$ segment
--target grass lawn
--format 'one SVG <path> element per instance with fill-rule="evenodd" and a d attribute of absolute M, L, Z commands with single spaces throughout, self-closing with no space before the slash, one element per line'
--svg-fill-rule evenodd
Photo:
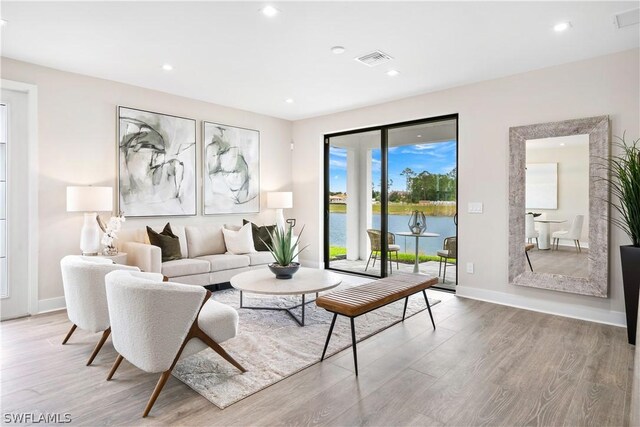
<path fill-rule="evenodd" d="M 330 246 L 330 260 L 335 260 L 340 258 L 337 257 L 344 257 L 346 254 L 346 248 L 337 246 Z M 409 264 L 415 264 L 415 253 L 398 252 L 398 259 L 400 263 Z M 419 263 L 431 261 L 439 261 L 440 257 L 432 255 L 419 254 Z M 395 254 L 389 254 L 393 261 L 395 261 Z M 456 263 L 456 259 L 448 259 L 448 262 Z"/>
<path fill-rule="evenodd" d="M 389 203 L 389 215 L 408 215 L 417 210 L 422 212 L 428 216 L 453 216 L 456 212 L 456 206 L 454 205 L 437 206 L 429 205 L 410 204 L 400 203 Z M 330 212 L 335 213 L 346 213 L 346 204 L 330 204 Z M 379 214 L 381 210 L 381 204 L 373 204 L 372 209 L 374 214 Z"/>

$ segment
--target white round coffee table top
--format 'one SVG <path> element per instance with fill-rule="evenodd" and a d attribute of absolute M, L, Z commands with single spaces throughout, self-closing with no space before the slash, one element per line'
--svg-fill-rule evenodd
<path fill-rule="evenodd" d="M 233 287 L 241 291 L 259 294 L 282 295 L 297 295 L 310 293 L 314 293 L 327 290 L 337 287 L 342 281 L 340 276 L 325 270 L 316 269 L 301 267 L 291 279 L 276 279 L 274 274 L 267 268 L 254 270 L 242 273 L 232 277 L 230 282 Z"/>

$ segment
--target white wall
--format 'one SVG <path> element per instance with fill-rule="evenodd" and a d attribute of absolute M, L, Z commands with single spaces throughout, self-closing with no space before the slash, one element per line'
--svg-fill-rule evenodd
<path fill-rule="evenodd" d="M 576 215 L 584 215 L 584 220 L 580 244 L 584 247 L 588 247 L 589 237 L 589 142 L 588 135 L 577 136 L 584 139 L 583 143 L 572 143 L 567 140 L 572 139 L 576 140 L 576 136 L 556 138 L 554 140 L 561 141 L 566 140 L 568 145 L 531 149 L 528 142 L 526 154 L 526 164 L 537 163 L 557 163 L 557 188 L 558 200 L 557 209 L 527 209 L 527 211 L 546 213 L 547 218 L 554 219 L 564 219 L 568 221 L 560 224 L 551 224 L 551 232 L 570 229 L 572 221 Z M 560 245 L 574 246 L 574 242 L 567 240 L 561 240 Z"/>
<path fill-rule="evenodd" d="M 613 135 L 621 135 L 626 130 L 629 137 L 637 138 L 640 134 L 639 49 L 624 52 L 409 98 L 365 108 L 293 122 L 293 137 L 295 145 L 293 166 L 294 212 L 299 224 L 307 225 L 302 240 L 312 246 L 301 256 L 304 262 L 317 265 L 321 264 L 322 224 L 322 135 L 327 133 L 455 113 L 459 113 L 459 200 L 461 208 L 459 218 L 459 258 L 460 262 L 458 294 L 578 317 L 619 324 L 624 322 L 624 306 L 618 246 L 629 243 L 626 236 L 617 229 L 611 229 L 610 297 L 605 299 L 513 286 L 508 283 L 508 127 L 608 114 L 611 118 Z M 484 202 L 484 215 L 467 214 L 464 208 L 471 200 Z M 464 267 L 468 261 L 475 263 L 475 274 L 467 274 Z"/>
<path fill-rule="evenodd" d="M 214 222 L 218 223 L 241 222 L 243 217 L 272 221 L 273 212 L 266 209 L 265 191 L 291 189 L 291 122 L 279 119 L 110 81 L 51 69 L 9 59 L 2 57 L 2 78 L 38 85 L 39 141 L 39 300 L 46 302 L 40 305 L 56 309 L 62 301 L 63 292 L 58 261 L 65 255 L 79 252 L 79 233 L 83 219 L 82 214 L 66 213 L 66 185 L 106 185 L 116 187 L 116 106 L 121 105 L 197 119 L 197 165 L 200 178 L 201 138 L 201 121 L 205 120 L 259 130 L 261 141 L 261 215 L 248 215 L 145 219 L 128 220 L 125 227 L 140 227 L 146 225 L 160 225 L 169 221 L 177 223 L 191 223 Z M 200 190 L 198 191 L 198 212 L 202 212 Z"/>

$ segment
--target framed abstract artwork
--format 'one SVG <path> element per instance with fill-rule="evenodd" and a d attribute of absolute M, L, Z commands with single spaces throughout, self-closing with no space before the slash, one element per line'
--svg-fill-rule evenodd
<path fill-rule="evenodd" d="M 246 213 L 257 213 L 260 209 L 260 202 L 259 198 L 260 190 L 260 136 L 258 131 L 204 121 L 203 126 L 203 211 L 204 215 Z"/>
<path fill-rule="evenodd" d="M 117 110 L 118 120 L 118 181 L 119 209 L 127 217 L 174 216 L 187 216 L 196 215 L 196 120 L 120 106 Z"/>

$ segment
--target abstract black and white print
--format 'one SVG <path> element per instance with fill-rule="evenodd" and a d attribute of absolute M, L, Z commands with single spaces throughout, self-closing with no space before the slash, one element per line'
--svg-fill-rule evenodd
<path fill-rule="evenodd" d="M 119 194 L 120 210 L 128 217 L 155 216 L 180 216 L 196 214 L 196 127 L 195 120 L 118 106 L 119 136 Z"/>
<path fill-rule="evenodd" d="M 207 122 L 203 122 L 203 172 L 204 214 L 256 213 L 260 210 L 259 195 L 260 188 L 259 159 L 259 131 Z"/>

